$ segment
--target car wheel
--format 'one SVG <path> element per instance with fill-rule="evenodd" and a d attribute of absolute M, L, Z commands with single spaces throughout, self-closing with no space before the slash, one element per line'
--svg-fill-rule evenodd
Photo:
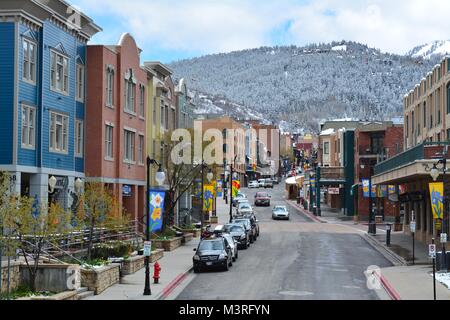
<path fill-rule="evenodd" d="M 229 263 L 229 267 L 232 267 L 233 265 L 233 259 L 231 259 Z"/>
<path fill-rule="evenodd" d="M 236 261 L 236 257 L 235 255 L 232 259 L 233 263 L 234 262 Z"/>
<path fill-rule="evenodd" d="M 224 267 L 224 271 L 229 271 L 229 263 L 227 262 Z"/>
<path fill-rule="evenodd" d="M 198 267 L 194 267 L 194 273 L 200 273 L 200 268 Z"/>

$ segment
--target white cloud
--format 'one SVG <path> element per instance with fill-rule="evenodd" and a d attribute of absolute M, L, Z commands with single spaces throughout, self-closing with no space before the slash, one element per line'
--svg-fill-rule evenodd
<path fill-rule="evenodd" d="M 102 0 L 72 0 L 90 15 L 110 17 L 113 27 L 105 26 L 104 35 L 100 35 L 96 40 L 109 40 L 118 36 L 119 32 L 131 32 L 136 38 L 140 46 L 149 50 L 153 47 L 168 50 L 208 53 L 226 52 L 272 44 L 271 33 L 286 21 L 291 21 L 290 27 L 286 34 L 279 38 L 292 40 L 292 44 L 303 45 L 308 43 L 325 42 L 336 40 L 351 40 L 361 42 L 385 51 L 403 53 L 420 44 L 439 39 L 450 39 L 450 20 L 447 15 L 450 10 L 450 1 L 434 0 L 320 0 L 316 1 L 280 0 L 276 1 L 254 0 L 168 0 L 161 1 L 151 0 L 130 0 L 126 1 Z"/>

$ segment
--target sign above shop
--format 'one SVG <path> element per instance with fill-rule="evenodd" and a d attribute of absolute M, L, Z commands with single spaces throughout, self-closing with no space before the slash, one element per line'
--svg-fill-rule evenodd
<path fill-rule="evenodd" d="M 122 192 L 123 196 L 130 197 L 132 196 L 132 191 L 131 186 L 127 185 L 123 185 L 122 190 Z"/>

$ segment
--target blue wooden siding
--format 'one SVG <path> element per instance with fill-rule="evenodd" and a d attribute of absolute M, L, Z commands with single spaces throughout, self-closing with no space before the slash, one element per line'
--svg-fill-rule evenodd
<path fill-rule="evenodd" d="M 0 164 L 12 164 L 13 160 L 13 134 L 12 136 L 14 117 L 14 66 L 15 34 L 15 23 L 0 23 L 0 38 L 2 43 L 6 43 L 9 45 L 0 45 L 0 109 L 1 113 L 0 120 Z"/>
<path fill-rule="evenodd" d="M 36 108 L 36 128 L 39 128 L 40 111 L 39 104 L 39 91 L 40 80 L 39 82 L 40 66 L 39 62 L 41 57 L 40 34 L 41 33 L 29 30 L 25 25 L 19 24 L 19 48 L 18 55 L 19 62 L 18 64 L 19 70 L 18 107 L 18 121 L 17 125 L 18 139 L 17 141 L 18 145 L 18 165 L 37 167 L 38 154 L 40 146 L 39 130 L 36 130 L 35 150 L 23 149 L 21 145 L 22 137 L 21 127 L 22 125 L 22 104 L 30 105 Z M 29 36 L 31 33 L 33 40 L 36 40 L 37 51 L 36 64 L 36 85 L 23 81 L 22 75 L 23 73 L 23 66 L 24 52 L 22 47 L 22 43 L 24 35 Z"/>

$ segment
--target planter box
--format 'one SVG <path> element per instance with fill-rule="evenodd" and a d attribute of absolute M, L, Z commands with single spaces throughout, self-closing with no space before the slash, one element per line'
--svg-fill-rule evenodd
<path fill-rule="evenodd" d="M 188 233 L 192 233 L 194 238 L 196 238 L 200 237 L 201 233 L 201 230 L 199 229 L 186 229 L 184 230 L 183 231 L 183 232 Z"/>
<path fill-rule="evenodd" d="M 218 224 L 218 217 L 216 216 L 211 216 L 210 218 L 210 222 L 213 224 Z"/>
<path fill-rule="evenodd" d="M 163 257 L 164 255 L 164 249 L 158 249 L 156 250 L 151 252 L 150 261 L 150 263 L 153 263 L 157 261 Z"/>
<path fill-rule="evenodd" d="M 182 244 L 185 244 L 193 239 L 194 235 L 191 233 L 186 233 L 183 235 Z"/>
<path fill-rule="evenodd" d="M 120 268 L 118 264 L 113 264 L 96 269 L 81 269 L 81 283 L 82 287 L 87 287 L 89 291 L 94 291 L 94 294 L 98 295 L 109 287 L 120 282 Z"/>
<path fill-rule="evenodd" d="M 403 229 L 403 224 L 401 223 L 395 223 L 393 226 L 393 231 L 395 232 L 404 230 Z"/>
<path fill-rule="evenodd" d="M 182 241 L 183 237 L 177 237 L 170 239 L 166 240 L 162 240 L 156 239 L 152 240 L 152 243 L 154 243 L 157 249 L 163 249 L 166 251 L 172 251 L 182 245 Z"/>
<path fill-rule="evenodd" d="M 124 260 L 122 272 L 122 275 L 126 275 L 133 274 L 144 267 L 145 265 L 145 257 L 143 256 L 134 256 Z"/>

